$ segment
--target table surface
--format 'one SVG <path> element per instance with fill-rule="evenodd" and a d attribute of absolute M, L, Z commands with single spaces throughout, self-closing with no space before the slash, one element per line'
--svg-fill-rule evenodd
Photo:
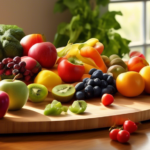
<path fill-rule="evenodd" d="M 73 132 L 53 133 L 46 133 L 26 134 L 16 134 L 0 135 L 0 149 L 4 150 L 24 150 L 28 149 L 35 150 L 48 150 L 50 149 L 55 150 L 59 149 L 64 150 L 112 150 L 148 150 L 150 146 L 150 121 L 144 121 L 146 122 L 142 122 L 135 133 L 131 134 L 131 136 L 127 144 L 122 144 L 118 142 L 110 140 L 108 128 L 99 129 L 93 130 L 81 131 Z"/>

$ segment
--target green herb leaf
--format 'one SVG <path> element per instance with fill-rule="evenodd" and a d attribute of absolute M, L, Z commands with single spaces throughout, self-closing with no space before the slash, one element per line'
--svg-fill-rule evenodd
<path fill-rule="evenodd" d="M 123 14 L 119 11 L 110 11 L 112 12 L 107 12 L 103 15 L 101 19 L 102 19 L 101 24 L 102 22 L 101 26 L 102 24 L 102 28 L 109 29 L 113 28 L 116 29 L 116 30 L 121 28 L 120 24 L 118 23 L 115 17 L 117 15 L 123 16 L 121 15 Z"/>

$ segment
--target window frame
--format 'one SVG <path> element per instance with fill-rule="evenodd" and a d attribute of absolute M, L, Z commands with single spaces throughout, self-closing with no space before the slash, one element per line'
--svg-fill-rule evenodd
<path fill-rule="evenodd" d="M 139 44 L 133 44 L 128 46 L 131 48 L 137 48 L 142 47 L 142 51 L 145 56 L 146 56 L 146 50 L 149 45 L 150 47 L 150 43 L 147 41 L 146 37 L 147 27 L 146 22 L 147 24 L 147 10 L 146 3 L 149 1 L 150 1 L 150 0 L 114 0 L 110 0 L 110 3 L 115 3 L 130 2 L 142 2 L 143 12 L 142 11 L 143 21 L 143 26 L 142 30 L 143 42 Z M 108 10 L 108 6 L 106 9 Z"/>

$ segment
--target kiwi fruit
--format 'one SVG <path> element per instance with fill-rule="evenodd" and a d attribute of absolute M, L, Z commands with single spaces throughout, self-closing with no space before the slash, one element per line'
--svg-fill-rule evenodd
<path fill-rule="evenodd" d="M 110 66 L 116 65 L 120 65 L 121 66 L 127 71 L 128 69 L 126 63 L 120 58 L 116 58 L 114 59 L 110 62 Z"/>
<path fill-rule="evenodd" d="M 67 84 L 63 84 L 55 86 L 52 90 L 52 96 L 57 100 L 61 102 L 66 102 L 70 101 L 73 97 L 75 92 L 75 87 L 73 85 Z"/>
<path fill-rule="evenodd" d="M 107 73 L 111 73 L 112 74 L 114 79 L 116 80 L 116 78 L 117 78 L 119 74 L 126 72 L 126 71 L 122 66 L 118 65 L 114 65 L 110 67 L 109 67 L 107 71 Z"/>
<path fill-rule="evenodd" d="M 47 89 L 44 85 L 40 84 L 32 83 L 34 84 L 30 84 L 27 86 L 29 91 L 29 100 L 36 103 L 39 102 L 40 102 L 44 101 L 48 94 L 48 90 Z"/>
<path fill-rule="evenodd" d="M 102 58 L 106 66 L 109 67 L 110 65 L 110 59 L 105 55 L 101 55 Z"/>
<path fill-rule="evenodd" d="M 110 61 L 111 61 L 116 58 L 120 58 L 117 54 L 113 54 L 109 56 Z"/>

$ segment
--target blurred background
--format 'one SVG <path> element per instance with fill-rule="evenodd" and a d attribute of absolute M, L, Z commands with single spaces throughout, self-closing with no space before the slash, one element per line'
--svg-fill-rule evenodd
<path fill-rule="evenodd" d="M 25 0 L 27 1 L 21 0 L 1 0 L 0 9 L 0 24 L 13 24 L 18 26 L 22 28 L 26 34 L 39 33 L 44 34 L 47 40 L 48 41 L 53 42 L 57 29 L 58 25 L 63 22 L 69 23 L 72 18 L 72 15 L 68 9 L 65 10 L 60 13 L 54 13 L 54 7 L 57 2 L 62 0 Z M 150 1 L 148 0 L 104 0 L 109 1 L 108 4 L 100 7 L 100 16 L 104 14 L 105 12 L 110 11 L 121 11 L 122 15 L 116 15 L 115 17 L 118 22 L 121 26 L 121 28 L 114 31 L 121 35 L 124 38 L 131 40 L 129 44 L 129 50 L 137 50 L 143 53 L 146 57 L 147 61 L 150 61 Z M 91 5 L 93 8 L 94 0 L 91 0 Z M 70 5 L 74 5 L 73 1 L 70 1 Z"/>

